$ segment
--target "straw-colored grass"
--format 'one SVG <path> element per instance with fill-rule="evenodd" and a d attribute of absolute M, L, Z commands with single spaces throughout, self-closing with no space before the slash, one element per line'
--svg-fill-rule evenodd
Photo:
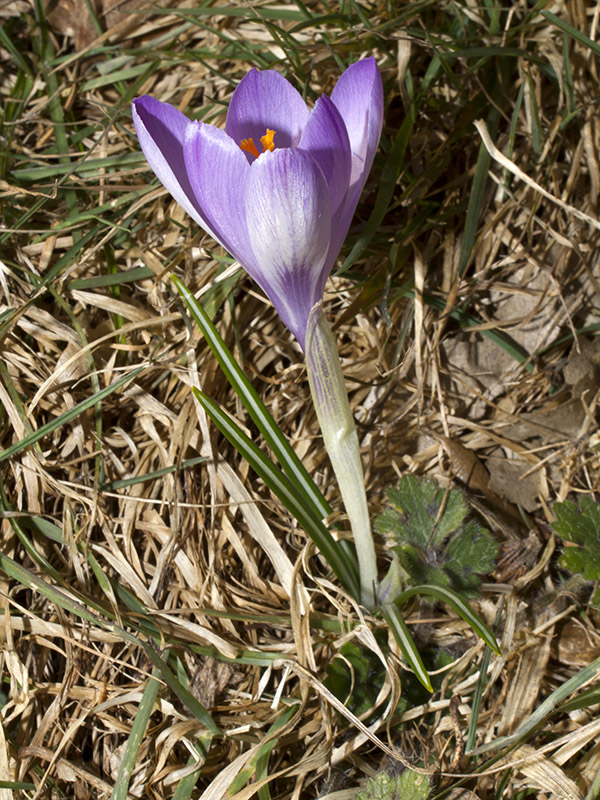
<path fill-rule="evenodd" d="M 542 8 L 526 3 L 349 2 L 203 3 L 0 1 L 0 335 L 1 659 L 0 798 L 204 798 L 347 798 L 377 770 L 411 764 L 436 776 L 434 797 L 600 798 L 600 740 L 597 716 L 600 627 L 588 584 L 558 568 L 561 543 L 551 531 L 553 502 L 600 491 L 598 452 L 599 167 L 597 8 L 556 0 Z M 412 472 L 462 486 L 502 546 L 497 573 L 487 577 L 475 609 L 497 632 L 503 657 L 493 656 L 450 609 L 417 599 L 402 610 L 422 650 L 448 656 L 431 697 L 416 691 L 393 640 L 384 647 L 386 623 L 365 613 L 342 589 L 301 528 L 211 424 L 190 390 L 199 385 L 263 445 L 169 280 L 173 272 L 198 295 L 288 439 L 335 510 L 328 523 L 342 533 L 346 522 L 311 405 L 301 351 L 258 289 L 156 184 L 135 140 L 129 108 L 131 98 L 146 92 L 206 121 L 222 125 L 231 91 L 250 66 L 282 70 L 311 100 L 332 88 L 343 66 L 370 53 L 378 59 L 385 85 L 386 119 L 381 148 L 326 297 L 361 437 L 369 503 L 374 517 L 400 474 Z M 324 684 L 329 663 L 349 641 L 366 649 L 385 675 L 374 709 L 360 721 Z M 392 712 L 414 687 L 402 716 Z"/>

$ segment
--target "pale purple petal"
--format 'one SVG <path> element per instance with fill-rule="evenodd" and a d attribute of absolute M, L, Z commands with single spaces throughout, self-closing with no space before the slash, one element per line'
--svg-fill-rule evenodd
<path fill-rule="evenodd" d="M 243 139 L 252 138 L 259 152 L 262 152 L 261 137 L 265 135 L 267 129 L 275 130 L 274 144 L 276 148 L 297 146 L 309 116 L 307 107 L 299 92 L 277 71 L 258 71 L 252 68 L 238 84 L 231 98 L 226 123 L 226 132 L 239 145 Z M 248 160 L 253 158 L 248 154 Z"/>
<path fill-rule="evenodd" d="M 186 130 L 190 122 L 183 114 L 174 107 L 148 96 L 141 96 L 132 102 L 132 115 L 137 135 L 143 152 L 150 166 L 163 185 L 173 197 L 196 222 L 211 233 L 210 229 L 206 224 L 196 200 L 195 194 L 191 186 L 184 161 L 183 146 Z"/>
<path fill-rule="evenodd" d="M 342 116 L 349 136 L 352 155 L 352 171 L 349 190 L 344 204 L 338 211 L 332 223 L 332 237 L 327 261 L 332 266 L 345 238 L 357 205 L 359 197 L 368 176 L 380 139 L 383 122 L 383 90 L 381 76 L 374 58 L 371 57 L 352 64 L 341 76 L 332 93 L 331 98 Z"/>
<path fill-rule="evenodd" d="M 331 99 L 339 110 L 347 130 L 353 156 L 353 172 L 351 185 L 360 184 L 357 194 L 360 193 L 372 164 L 380 139 L 383 121 L 383 90 L 380 72 L 374 58 L 370 57 L 353 64 L 343 73 L 333 90 Z"/>
<path fill-rule="evenodd" d="M 185 165 L 198 208 L 203 220 L 202 226 L 236 258 L 245 267 L 250 270 L 254 265 L 252 248 L 249 241 L 244 204 L 244 192 L 250 169 L 244 154 L 223 130 L 201 122 L 193 122 L 187 126 L 183 147 Z"/>
<path fill-rule="evenodd" d="M 331 211 L 333 216 L 347 194 L 350 180 L 352 163 L 349 138 L 342 117 L 333 102 L 324 95 L 316 103 L 299 143 L 300 148 L 310 153 L 321 169 L 328 185 Z"/>
<path fill-rule="evenodd" d="M 250 240 L 253 248 L 257 267 L 250 272 L 271 300 L 286 326 L 290 329 L 304 349 L 307 321 L 312 307 L 319 299 L 329 242 L 331 219 L 327 184 L 320 168 L 309 154 L 299 149 L 286 149 L 263 153 L 252 165 L 245 193 L 245 203 Z"/>

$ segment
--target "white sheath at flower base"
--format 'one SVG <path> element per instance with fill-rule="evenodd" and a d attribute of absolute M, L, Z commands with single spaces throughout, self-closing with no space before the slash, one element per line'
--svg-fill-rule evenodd
<path fill-rule="evenodd" d="M 376 606 L 377 578 L 376 557 L 366 497 L 365 485 L 357 432 L 349 404 L 337 349 L 332 332 L 324 316 L 321 301 L 311 309 L 307 328 L 305 357 L 311 393 L 326 448 L 333 467 L 351 526 L 359 564 L 361 588 L 361 601 L 368 609 Z"/>

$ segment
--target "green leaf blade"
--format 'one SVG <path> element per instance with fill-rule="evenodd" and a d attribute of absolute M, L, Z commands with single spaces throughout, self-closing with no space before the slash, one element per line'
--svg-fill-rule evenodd
<path fill-rule="evenodd" d="M 173 276 L 173 280 L 185 303 L 190 314 L 200 329 L 228 380 L 242 401 L 251 418 L 262 434 L 285 472 L 306 498 L 314 516 L 319 521 L 331 514 L 331 508 L 287 441 L 270 413 L 221 337 L 202 305 L 179 279 Z"/>
<path fill-rule="evenodd" d="M 308 511 L 301 495 L 285 474 L 278 470 L 275 466 L 212 399 L 194 387 L 193 393 L 213 422 L 221 432 L 248 462 L 300 524 L 315 544 L 346 590 L 358 599 L 360 590 L 357 566 L 343 547 L 334 540 L 327 528 Z"/>

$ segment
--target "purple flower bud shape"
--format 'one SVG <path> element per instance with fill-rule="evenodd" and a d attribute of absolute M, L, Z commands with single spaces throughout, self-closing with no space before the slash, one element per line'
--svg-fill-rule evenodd
<path fill-rule="evenodd" d="M 383 114 L 382 79 L 373 57 L 352 64 L 340 78 L 330 97 L 321 96 L 310 112 L 298 91 L 278 72 L 251 70 L 241 81 L 232 95 L 224 131 L 209 124 L 189 120 L 174 107 L 146 95 L 133 101 L 132 114 L 140 145 L 151 168 L 170 194 L 203 229 L 216 239 L 248 272 L 268 296 L 284 322 L 305 349 L 307 323 L 312 307 L 322 299 L 325 284 L 344 240 L 379 143 Z"/>

